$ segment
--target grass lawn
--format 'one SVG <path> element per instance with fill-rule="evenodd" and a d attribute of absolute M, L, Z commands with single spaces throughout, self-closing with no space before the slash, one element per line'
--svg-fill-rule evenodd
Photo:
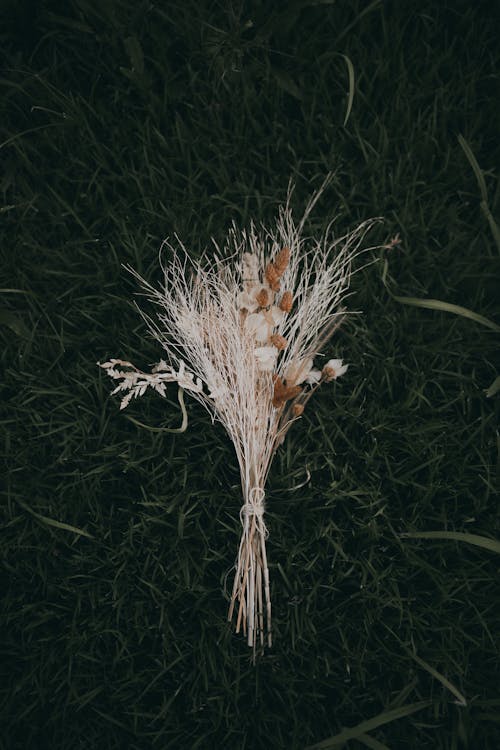
<path fill-rule="evenodd" d="M 1 278 L 0 283 L 2 498 L 0 641 L 1 750 L 152 749 L 304 750 L 308 747 L 383 750 L 498 750 L 500 743 L 500 552 L 498 394 L 485 394 L 499 373 L 500 159 L 498 4 L 476 0 L 231 1 L 13 0 L 2 4 L 0 27 Z M 151 282 L 159 279 L 158 250 L 163 238 L 177 233 L 194 255 L 225 236 L 230 223 L 272 222 L 293 178 L 296 217 L 329 171 L 335 176 L 311 216 L 309 232 L 319 232 L 335 217 L 338 234 L 375 215 L 385 220 L 370 232 L 370 245 L 386 245 L 399 234 L 400 244 L 375 251 L 352 280 L 351 316 L 324 354 L 350 362 L 347 376 L 319 393 L 274 460 L 267 495 L 274 645 L 252 666 L 251 651 L 226 621 L 228 589 L 239 538 L 240 485 L 234 451 L 221 426 L 186 396 L 190 427 L 183 435 L 140 428 L 130 417 L 152 427 L 175 427 L 181 420 L 174 387 L 166 401 L 152 393 L 122 412 L 97 361 L 119 356 L 145 368 L 162 356 L 132 304 L 137 285 L 121 266 L 129 263 Z M 438 300 L 472 310 L 487 321 L 407 303 L 409 298 Z"/>

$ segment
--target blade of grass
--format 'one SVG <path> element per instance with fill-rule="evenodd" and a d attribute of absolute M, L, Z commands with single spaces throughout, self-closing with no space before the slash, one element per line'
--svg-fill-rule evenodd
<path fill-rule="evenodd" d="M 458 140 L 461 147 L 474 172 L 479 188 L 481 196 L 481 201 L 480 206 L 488 222 L 496 244 L 500 251 L 500 228 L 494 219 L 488 204 L 487 190 L 483 172 L 480 167 L 471 148 L 463 136 L 459 133 Z"/>
<path fill-rule="evenodd" d="M 465 155 L 473 170 L 477 180 L 483 202 L 487 202 L 487 191 L 483 173 L 479 165 L 471 148 L 463 136 L 459 133 L 458 137 L 458 141 L 465 154 Z"/>
<path fill-rule="evenodd" d="M 341 53 L 341 57 L 345 60 L 347 66 L 348 74 L 348 82 L 349 86 L 348 95 L 347 105 L 345 117 L 343 122 L 343 126 L 345 127 L 349 119 L 351 113 L 353 102 L 355 90 L 355 74 L 353 65 L 350 59 L 347 55 Z"/>
<path fill-rule="evenodd" d="M 391 750 L 388 746 L 381 742 L 373 738 L 367 734 L 361 734 L 357 739 L 364 745 L 372 750 Z"/>
<path fill-rule="evenodd" d="M 434 531 L 428 532 L 408 532 L 401 534 L 401 537 L 412 538 L 449 540 L 460 541 L 483 548 L 496 553 L 500 554 L 500 541 L 474 534 L 462 532 Z"/>
<path fill-rule="evenodd" d="M 374 0 L 362 10 L 351 23 L 347 25 L 337 37 L 335 40 L 335 44 L 338 45 L 341 39 L 343 39 L 359 21 L 361 18 L 370 12 L 375 9 L 380 5 L 382 0 Z"/>
<path fill-rule="evenodd" d="M 0 324 L 8 327 L 17 335 L 23 338 L 27 338 L 29 336 L 29 332 L 23 320 L 8 310 L 0 310 Z"/>
<path fill-rule="evenodd" d="M 500 391 L 500 375 L 495 378 L 495 379 L 489 387 L 485 392 L 487 397 L 491 397 Z"/>
<path fill-rule="evenodd" d="M 290 75 L 285 71 L 279 69 L 273 66 L 272 72 L 279 87 L 298 100 L 302 100 L 302 94 L 299 88 Z"/>
<path fill-rule="evenodd" d="M 346 729 L 333 737 L 327 739 L 313 745 L 307 747 L 306 750 L 327 750 L 338 746 L 351 739 L 359 739 L 359 737 L 380 726 L 405 717 L 423 709 L 431 705 L 432 701 L 420 701 L 388 711 L 383 712 L 376 716 L 359 724 L 355 727 Z"/>
<path fill-rule="evenodd" d="M 485 202 L 481 202 L 481 208 L 488 222 L 496 244 L 500 252 L 500 228 L 494 219 L 489 206 Z"/>
<path fill-rule="evenodd" d="M 404 297 L 393 295 L 394 299 L 402 304 L 429 309 L 447 312 L 467 318 L 487 327 L 496 332 L 500 332 L 500 326 L 483 316 L 467 308 L 438 300 L 410 297 Z"/>
<path fill-rule="evenodd" d="M 17 503 L 28 512 L 43 523 L 50 526 L 60 529 L 73 532 L 73 533 L 87 537 L 92 539 L 94 537 L 90 533 L 72 525 L 49 518 L 36 512 L 23 502 L 17 498 Z"/>
<path fill-rule="evenodd" d="M 435 678 L 457 698 L 460 705 L 465 707 L 467 704 L 466 698 L 462 694 L 451 682 L 433 667 L 417 655 L 409 651 L 408 652 L 412 659 Z"/>

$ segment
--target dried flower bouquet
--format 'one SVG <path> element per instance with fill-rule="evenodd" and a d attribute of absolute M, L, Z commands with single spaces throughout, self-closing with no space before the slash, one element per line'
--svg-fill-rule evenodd
<path fill-rule="evenodd" d="M 327 182 L 310 200 L 300 224 L 294 223 L 288 201 L 280 210 L 275 229 L 258 229 L 252 224 L 249 231 L 230 230 L 225 248 L 194 262 L 180 241 L 178 249 L 164 242 L 168 255 L 165 264 L 161 253 L 159 257 L 165 280 L 158 291 L 131 269 L 158 308 L 157 323 L 145 316 L 149 329 L 167 353 L 168 362 L 162 360 L 150 373 L 140 371 L 127 361 L 112 359 L 100 365 L 118 384 L 112 393 L 124 393 L 121 409 L 150 386 L 164 397 L 167 382 L 177 382 L 180 396 L 188 390 L 226 429 L 235 446 L 241 474 L 243 501 L 240 513 L 242 529 L 228 619 L 236 618 L 236 631 L 244 630 L 249 647 L 271 643 L 271 603 L 266 544 L 268 534 L 264 518 L 266 481 L 274 454 L 294 422 L 299 420 L 310 397 L 322 384 L 335 380 L 348 370 L 341 359 L 331 359 L 319 367 L 315 361 L 346 314 L 340 306 L 348 289 L 352 262 L 372 221 L 365 222 L 345 236 L 332 240 L 330 226 L 319 240 L 303 237 L 304 224 Z"/>

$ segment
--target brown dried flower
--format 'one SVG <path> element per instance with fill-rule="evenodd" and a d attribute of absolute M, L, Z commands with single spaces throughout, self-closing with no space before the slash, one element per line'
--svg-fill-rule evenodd
<path fill-rule="evenodd" d="M 293 295 L 291 291 L 285 291 L 282 296 L 279 306 L 281 310 L 287 313 L 291 311 L 293 303 Z"/>
<path fill-rule="evenodd" d="M 271 289 L 276 292 L 280 290 L 280 280 L 279 282 L 280 275 L 277 271 L 273 263 L 269 263 L 265 270 L 265 277 Z"/>
<path fill-rule="evenodd" d="M 292 412 L 295 416 L 299 416 L 303 413 L 305 408 L 303 404 L 295 403 L 292 408 Z"/>
<path fill-rule="evenodd" d="M 283 247 L 279 252 L 276 257 L 273 265 L 279 277 L 281 277 L 286 269 L 289 263 L 290 257 L 290 247 Z"/>
<path fill-rule="evenodd" d="M 288 343 L 287 339 L 282 336 L 278 334 L 273 334 L 270 338 L 271 343 L 280 351 L 284 350 L 287 347 Z"/>
<path fill-rule="evenodd" d="M 267 289 L 263 288 L 262 288 L 258 294 L 256 296 L 256 301 L 260 307 L 266 307 L 269 303 L 269 294 Z"/>
<path fill-rule="evenodd" d="M 300 386 L 287 386 L 280 377 L 276 375 L 274 378 L 274 388 L 272 404 L 276 408 L 283 406 L 286 401 L 294 398 L 300 394 L 302 390 Z"/>

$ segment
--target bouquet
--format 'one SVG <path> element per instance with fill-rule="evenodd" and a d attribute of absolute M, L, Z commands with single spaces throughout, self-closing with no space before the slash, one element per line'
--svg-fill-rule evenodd
<path fill-rule="evenodd" d="M 138 369 L 130 362 L 114 358 L 100 365 L 118 384 L 112 393 L 122 393 L 121 409 L 150 388 L 165 396 L 167 383 L 177 383 L 179 398 L 185 416 L 182 394 L 187 391 L 223 424 L 235 447 L 241 475 L 242 501 L 240 519 L 242 528 L 228 618 L 236 618 L 236 632 L 243 630 L 250 648 L 272 644 L 270 580 L 266 547 L 265 498 L 266 482 L 274 455 L 294 423 L 301 419 L 308 402 L 317 389 L 341 377 L 348 368 L 339 357 L 320 362 L 319 356 L 346 315 L 342 305 L 348 289 L 353 258 L 360 252 L 363 239 L 373 221 L 367 221 L 337 240 L 331 236 L 331 224 L 318 240 L 303 236 L 304 224 L 328 181 L 310 199 L 300 223 L 295 224 L 290 207 L 291 190 L 272 230 L 252 224 L 248 230 L 239 231 L 235 225 L 230 229 L 225 247 L 203 255 L 202 260 L 193 260 L 176 236 L 176 247 L 166 240 L 159 255 L 164 281 L 158 290 L 129 268 L 141 283 L 147 297 L 158 307 L 156 321 L 144 315 L 150 332 L 167 354 L 148 374 Z"/>

